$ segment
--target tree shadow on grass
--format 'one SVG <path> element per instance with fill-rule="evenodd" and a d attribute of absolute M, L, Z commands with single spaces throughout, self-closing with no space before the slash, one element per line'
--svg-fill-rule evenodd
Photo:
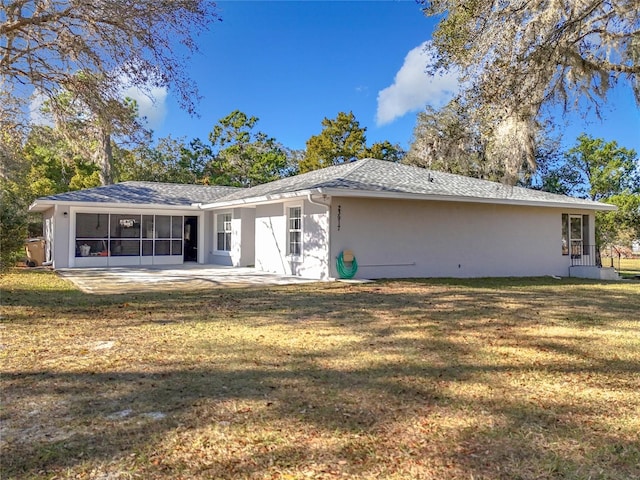
<path fill-rule="evenodd" d="M 350 458 L 342 470 L 364 476 L 379 472 L 381 462 L 391 469 L 394 455 L 408 462 L 421 459 L 455 465 L 461 478 L 551 478 L 599 471 L 613 478 L 630 478 L 638 472 L 630 461 L 639 449 L 623 435 L 588 426 L 594 408 L 602 408 L 602 402 L 565 404 L 547 397 L 545 406 L 533 403 L 537 395 L 510 385 L 511 378 L 518 377 L 531 388 L 537 376 L 607 378 L 608 385 L 596 387 L 634 394 L 637 383 L 633 379 L 640 367 L 637 361 L 591 354 L 587 338 L 535 337 L 535 328 L 556 324 L 598 326 L 633 318 L 638 298 L 610 306 L 613 292 L 603 292 L 596 298 L 546 297 L 548 290 L 508 292 L 503 286 L 471 292 L 448 285 L 402 282 L 364 286 L 306 286 L 122 295 L 97 297 L 69 292 L 43 291 L 35 298 L 18 293 L 8 297 L 9 314 L 2 320 L 6 327 L 80 328 L 77 334 L 93 340 L 95 331 L 157 336 L 169 340 L 165 351 L 198 347 L 197 343 L 182 344 L 173 335 L 178 328 L 227 329 L 231 323 L 245 328 L 244 338 L 226 344 L 227 337 L 205 337 L 202 356 L 172 358 L 138 368 L 71 368 L 72 364 L 38 369 L 36 360 L 29 369 L 3 369 L 4 424 L 3 473 L 7 477 L 49 476 L 86 463 L 103 463 L 132 454 L 147 455 L 167 437 L 224 431 L 230 448 L 246 436 L 256 443 L 212 458 L 211 462 L 192 465 L 161 457 L 143 463 L 125 464 L 152 477 L 190 475 L 206 478 L 261 478 L 275 468 L 300 472 L 314 462 Z M 453 429 L 447 441 L 416 426 L 422 444 L 393 430 L 406 423 L 436 422 L 443 412 L 474 424 Z M 476 347 L 493 343 L 504 348 L 524 348 L 541 355 L 542 360 L 495 363 L 478 361 Z M 311 330 L 323 344 L 307 351 L 260 341 L 261 329 L 276 329 L 301 340 Z M 287 437 L 297 434 L 296 428 L 333 441 L 313 448 L 292 444 Z M 474 388 L 516 395 L 509 399 L 477 394 Z M 487 416 L 496 420 L 490 428 L 473 418 Z M 594 458 L 580 457 L 579 449 L 596 451 Z M 73 353 L 65 362 L 84 358 Z M 63 338 L 51 347 L 65 348 Z M 280 429 L 281 439 L 268 440 Z M 261 444 L 255 432 L 265 431 Z M 586 319 L 573 320 L 577 312 Z"/>
<path fill-rule="evenodd" d="M 268 428 L 269 424 L 305 425 L 322 435 L 357 436 L 380 436 L 383 442 L 389 442 L 384 433 L 390 424 L 437 409 L 484 412 L 506 420 L 503 437 L 498 430 L 483 435 L 474 430 L 460 430 L 452 442 L 465 448 L 449 455 L 457 465 L 469 464 L 464 470 L 478 476 L 483 464 L 465 458 L 468 452 L 504 445 L 512 435 L 520 435 L 517 445 L 521 463 L 545 462 L 558 453 L 546 454 L 545 449 L 555 441 L 582 442 L 587 446 L 601 443 L 580 419 L 591 414 L 589 405 L 571 404 L 565 406 L 554 404 L 551 412 L 526 400 L 470 399 L 453 394 L 442 385 L 485 382 L 490 388 L 498 388 L 496 377 L 504 378 L 504 374 L 525 376 L 532 373 L 533 365 L 497 366 L 464 364 L 456 359 L 440 366 L 411 362 L 356 369 L 322 369 L 317 362 L 318 358 L 333 354 L 325 351 L 319 356 L 294 356 L 287 362 L 241 369 L 208 368 L 176 369 L 161 373 L 132 372 L 17 372 L 4 376 L 5 387 L 12 398 L 25 398 L 36 406 L 39 398 L 54 398 L 56 422 L 37 431 L 20 432 L 28 438 L 5 436 L 3 469 L 8 478 L 60 471 L 86 461 L 105 461 L 142 449 L 150 442 L 187 424 L 193 429 L 208 428 L 212 425 L 226 425 L 239 430 Z M 596 375 L 605 367 L 608 374 L 629 377 L 640 365 L 621 364 L 617 366 L 557 367 L 555 373 L 565 375 L 580 373 Z M 231 478 L 242 461 L 233 455 L 207 470 L 217 478 Z M 284 442 L 264 455 L 271 463 L 290 454 L 291 445 Z M 608 432 L 606 442 L 623 445 L 629 442 Z M 496 477 L 495 465 L 487 466 L 488 478 L 509 478 L 506 473 Z M 533 432 L 544 439 L 537 444 L 525 438 Z M 254 460 L 255 471 L 267 468 L 269 463 Z M 274 356 L 265 350 L 257 355 L 266 361 Z M 592 468 L 605 467 L 591 460 Z M 6 414 L 11 415 L 12 405 L 9 401 Z M 492 461 L 501 458 L 492 452 Z M 627 385 L 632 395 L 634 385 Z"/>

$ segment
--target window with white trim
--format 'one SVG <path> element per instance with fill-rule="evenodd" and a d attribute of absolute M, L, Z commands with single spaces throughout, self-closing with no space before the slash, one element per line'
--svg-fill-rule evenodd
<path fill-rule="evenodd" d="M 567 255 L 571 254 L 571 258 L 578 258 L 582 255 L 589 255 L 589 215 L 577 215 L 562 213 L 562 255 Z"/>
<path fill-rule="evenodd" d="M 288 220 L 288 235 L 287 254 L 291 256 L 301 256 L 302 252 L 302 207 L 298 206 L 293 207 L 289 207 L 287 216 Z"/>
<path fill-rule="evenodd" d="M 230 251 L 231 249 L 232 221 L 232 215 L 228 213 L 216 215 L 217 233 L 217 251 Z"/>

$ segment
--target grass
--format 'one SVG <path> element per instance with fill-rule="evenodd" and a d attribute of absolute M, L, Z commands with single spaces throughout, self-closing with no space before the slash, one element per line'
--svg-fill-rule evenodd
<path fill-rule="evenodd" d="M 361 284 L 328 283 L 266 288 L 242 288 L 95 296 L 85 295 L 48 271 L 19 271 L 3 276 L 0 363 L 2 401 L 1 474 L 2 479 L 148 479 L 301 479 L 305 478 L 470 479 L 640 479 L 640 322 L 640 283 L 627 282 L 599 283 L 568 278 L 391 281 Z"/>
<path fill-rule="evenodd" d="M 613 260 L 614 264 L 623 278 L 631 278 L 640 277 L 640 258 L 622 258 Z M 603 259 L 603 265 L 610 265 L 611 259 L 606 259 L 606 264 Z"/>

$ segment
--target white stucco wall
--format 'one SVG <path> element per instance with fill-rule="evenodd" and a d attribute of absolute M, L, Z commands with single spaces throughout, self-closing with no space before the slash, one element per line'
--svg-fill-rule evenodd
<path fill-rule="evenodd" d="M 255 267 L 263 271 L 321 279 L 329 278 L 328 255 L 328 228 L 329 208 L 303 200 L 289 202 L 261 205 L 257 206 L 255 212 Z M 295 257 L 287 255 L 288 234 L 287 223 L 287 209 L 294 206 L 302 206 L 302 255 Z"/>
<path fill-rule="evenodd" d="M 242 208 L 222 209 L 211 212 L 212 218 L 211 229 L 208 234 L 211 238 L 210 263 L 227 266 L 242 267 L 253 265 L 255 253 L 254 245 L 255 225 L 255 213 L 254 208 L 244 207 Z M 217 250 L 217 224 L 222 214 L 231 214 L 231 247 L 230 251 L 225 251 Z"/>
<path fill-rule="evenodd" d="M 239 238 L 241 243 L 237 266 L 244 267 L 254 265 L 255 261 L 255 208 L 238 208 L 234 210 L 234 216 L 239 219 L 241 234 Z"/>
<path fill-rule="evenodd" d="M 209 211 L 205 211 L 202 215 L 202 222 L 198 225 L 199 229 L 199 235 L 202 239 L 202 246 L 199 250 L 198 257 L 198 263 L 204 263 L 208 264 L 212 263 L 212 257 L 214 246 L 214 239 L 213 228 L 214 230 L 213 212 Z"/>
<path fill-rule="evenodd" d="M 55 238 L 54 233 L 54 209 L 52 208 L 42 213 L 43 223 L 43 238 L 45 239 L 45 243 L 44 262 L 52 262 L 53 260 Z"/>
<path fill-rule="evenodd" d="M 290 267 L 287 267 L 286 250 L 286 220 L 283 212 L 283 208 L 282 204 L 269 204 L 256 206 L 255 219 L 255 267 L 260 270 L 268 272 L 281 273 L 290 273 Z"/>
<path fill-rule="evenodd" d="M 443 277 L 568 275 L 569 258 L 561 253 L 561 213 L 589 213 L 549 208 L 450 202 L 333 198 L 331 224 L 331 275 L 337 277 L 335 259 L 344 248 L 352 250 L 360 267 L 355 278 Z M 337 218 L 338 205 L 340 212 L 340 227 Z"/>
<path fill-rule="evenodd" d="M 68 268 L 70 265 L 69 251 L 70 233 L 70 225 L 71 221 L 69 207 L 65 206 L 57 206 L 47 211 L 46 215 L 50 215 L 50 219 L 54 236 L 52 252 L 53 268 Z"/>

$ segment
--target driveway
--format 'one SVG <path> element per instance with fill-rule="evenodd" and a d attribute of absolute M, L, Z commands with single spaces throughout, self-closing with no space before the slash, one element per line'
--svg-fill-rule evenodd
<path fill-rule="evenodd" d="M 79 288 L 86 293 L 99 294 L 109 294 L 141 292 L 188 290 L 211 288 L 226 286 L 249 286 L 284 285 L 316 282 L 319 280 L 261 272 L 252 268 L 242 268 L 206 265 L 178 265 L 159 267 L 124 267 L 57 269 L 58 274 L 74 283 Z"/>

